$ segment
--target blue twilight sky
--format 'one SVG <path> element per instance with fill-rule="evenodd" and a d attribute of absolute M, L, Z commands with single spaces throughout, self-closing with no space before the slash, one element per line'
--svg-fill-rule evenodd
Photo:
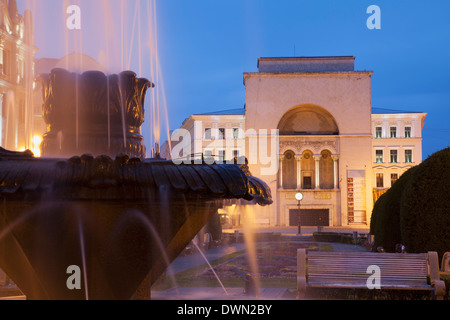
<path fill-rule="evenodd" d="M 245 91 L 243 84 L 243 72 L 257 72 L 257 58 L 263 57 L 351 55 L 356 57 L 356 69 L 361 70 L 373 70 L 372 91 L 372 107 L 428 112 L 424 133 L 424 157 L 450 145 L 450 1 L 446 0 L 314 0 L 156 0 L 159 56 L 168 108 L 170 129 L 177 129 L 190 114 L 244 107 Z M 82 51 L 100 61 L 107 47 L 111 55 L 120 56 L 120 25 L 121 0 L 66 0 L 70 4 L 79 4 L 82 15 Z M 39 49 L 36 56 L 60 58 L 65 55 L 65 35 L 69 34 L 70 52 L 79 49 L 75 44 L 78 31 L 66 31 L 65 20 L 69 16 L 63 12 L 63 0 L 18 0 L 19 10 L 35 6 L 35 44 Z M 141 76 L 150 77 L 150 66 L 147 49 L 149 29 L 147 9 L 153 0 L 140 0 L 142 52 Z M 135 9 L 138 0 L 126 0 L 124 8 L 125 43 L 131 43 Z M 369 5 L 378 5 L 381 10 L 381 30 L 369 30 L 365 24 L 369 16 L 366 12 Z M 110 35 L 116 40 L 105 42 L 105 2 L 110 7 L 112 19 Z M 130 52 L 131 69 L 139 72 L 136 40 Z M 147 139 L 149 123 L 143 130 Z M 133 39 L 137 38 L 137 25 Z"/>

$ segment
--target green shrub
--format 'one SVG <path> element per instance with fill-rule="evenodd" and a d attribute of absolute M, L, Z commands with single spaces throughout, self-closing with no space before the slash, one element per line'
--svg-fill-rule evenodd
<path fill-rule="evenodd" d="M 383 195 L 379 199 L 374 206 L 371 223 L 371 234 L 375 235 L 375 247 L 383 247 L 386 252 L 395 252 L 395 248 L 397 244 L 403 243 L 403 240 L 401 232 L 400 213 L 403 195 L 406 187 L 410 182 L 412 176 L 417 167 L 413 167 L 404 173 L 396 183 Z"/>
<path fill-rule="evenodd" d="M 437 251 L 441 259 L 445 252 L 450 251 L 450 148 L 447 148 L 434 154 L 423 162 L 413 173 L 410 181 L 406 186 L 402 199 L 400 217 L 401 227 L 401 231 L 404 243 L 408 252 L 414 253 L 418 253 L 430 251 Z"/>

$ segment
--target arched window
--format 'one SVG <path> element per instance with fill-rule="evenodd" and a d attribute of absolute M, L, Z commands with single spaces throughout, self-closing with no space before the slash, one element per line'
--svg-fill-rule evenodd
<path fill-rule="evenodd" d="M 308 150 L 303 153 L 303 156 L 301 161 L 301 165 L 302 173 L 301 171 L 302 187 L 304 189 L 314 189 L 315 187 L 315 161 L 313 157 L 313 153 Z"/>
<path fill-rule="evenodd" d="M 284 157 L 282 165 L 282 175 L 283 189 L 296 189 L 297 187 L 297 163 L 295 157 L 295 153 L 292 151 L 286 151 L 284 155 Z"/>
<path fill-rule="evenodd" d="M 327 150 L 325 150 L 321 152 L 321 156 L 319 164 L 320 172 L 319 176 L 320 178 L 320 189 L 333 189 L 334 187 L 334 161 L 333 161 L 331 152 Z"/>
<path fill-rule="evenodd" d="M 339 135 L 339 129 L 335 119 L 327 110 L 321 107 L 312 105 L 303 105 L 292 109 L 283 116 L 278 126 L 281 135 Z"/>

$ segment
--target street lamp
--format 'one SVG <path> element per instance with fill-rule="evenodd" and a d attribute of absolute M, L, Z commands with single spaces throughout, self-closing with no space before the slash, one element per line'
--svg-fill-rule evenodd
<path fill-rule="evenodd" d="M 297 192 L 299 193 L 296 193 L 295 197 L 298 203 L 298 234 L 301 235 L 301 214 L 300 210 L 301 202 L 302 201 L 304 197 L 302 193 L 301 192 Z"/>

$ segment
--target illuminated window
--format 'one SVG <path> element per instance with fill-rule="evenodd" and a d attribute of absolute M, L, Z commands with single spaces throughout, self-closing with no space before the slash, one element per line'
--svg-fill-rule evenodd
<path fill-rule="evenodd" d="M 405 138 L 411 138 L 411 127 L 405 127 Z"/>
<path fill-rule="evenodd" d="M 398 151 L 396 150 L 391 150 L 390 153 L 390 162 L 393 163 L 398 163 Z"/>
<path fill-rule="evenodd" d="M 384 161 L 383 150 L 376 150 L 376 163 L 383 163 Z"/>
<path fill-rule="evenodd" d="M 382 127 L 376 127 L 376 138 L 378 139 L 382 138 Z"/>
<path fill-rule="evenodd" d="M 411 163 L 413 162 L 412 151 L 413 150 L 405 150 L 405 163 Z"/>
<path fill-rule="evenodd" d="M 397 128 L 395 127 L 390 127 L 390 138 L 397 138 Z"/>
<path fill-rule="evenodd" d="M 394 184 L 398 179 L 399 178 L 397 173 L 393 173 L 395 174 L 391 174 L 391 186 L 395 185 Z"/>
<path fill-rule="evenodd" d="M 384 188 L 384 177 L 383 173 L 377 173 L 376 176 L 376 182 L 377 188 Z"/>
<path fill-rule="evenodd" d="M 1 73 L 5 75 L 8 75 L 8 64 L 9 56 L 7 51 L 5 50 L 2 51 L 1 60 Z"/>

